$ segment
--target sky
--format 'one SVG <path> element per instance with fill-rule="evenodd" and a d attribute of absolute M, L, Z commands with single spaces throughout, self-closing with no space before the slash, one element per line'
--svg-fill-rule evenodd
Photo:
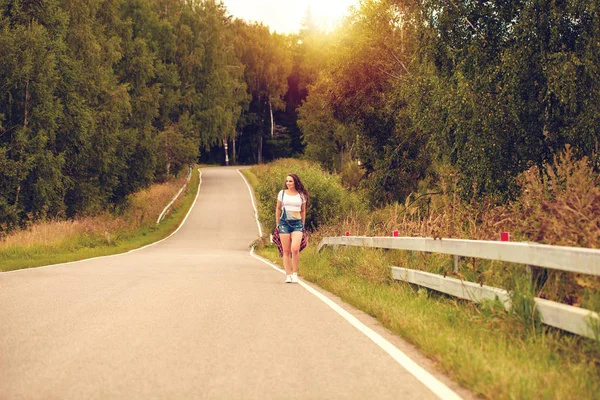
<path fill-rule="evenodd" d="M 359 4 L 359 0 L 222 0 L 230 14 L 237 18 L 243 19 L 249 22 L 261 22 L 270 27 L 271 31 L 283 34 L 292 33 L 296 33 L 300 30 L 302 21 L 305 17 L 309 6 L 315 20 L 321 28 L 329 30 L 342 19 L 342 17 L 348 14 L 348 7 Z"/>

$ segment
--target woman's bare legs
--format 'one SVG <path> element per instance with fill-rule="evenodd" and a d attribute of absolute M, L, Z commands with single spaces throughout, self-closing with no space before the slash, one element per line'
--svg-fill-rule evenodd
<path fill-rule="evenodd" d="M 302 236 L 302 232 L 291 232 L 291 247 L 292 269 L 293 273 L 298 273 L 299 265 L 299 252 Z M 286 268 L 286 273 L 288 271 Z M 285 258 L 285 252 L 284 255 Z M 284 263 L 285 266 L 285 260 Z"/>
<path fill-rule="evenodd" d="M 289 234 L 280 234 L 280 239 L 283 249 L 283 262 L 286 275 L 291 275 L 291 270 L 290 259 L 291 253 L 290 249 L 291 245 L 291 235 Z"/>

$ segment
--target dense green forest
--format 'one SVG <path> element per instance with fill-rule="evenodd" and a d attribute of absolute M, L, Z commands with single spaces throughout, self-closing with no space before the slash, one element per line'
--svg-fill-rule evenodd
<path fill-rule="evenodd" d="M 307 13 L 303 29 L 296 35 L 271 34 L 266 26 L 234 20 L 220 2 L 209 0 L 0 0 L 0 233 L 34 219 L 89 214 L 119 206 L 129 194 L 181 171 L 193 162 L 259 163 L 282 157 L 300 156 L 321 162 L 329 170 L 368 178 L 353 183 L 366 189 L 375 204 L 403 199 L 425 181 L 434 180 L 441 167 L 453 168 L 460 177 L 462 196 L 509 196 L 516 190 L 514 177 L 532 166 L 542 166 L 570 144 L 578 158 L 586 156 L 599 168 L 600 107 L 600 4 L 596 1 L 506 0 L 484 1 L 462 0 L 363 0 L 338 29 L 329 33 L 320 32 Z"/>
<path fill-rule="evenodd" d="M 365 181 L 375 202 L 401 201 L 411 192 L 416 191 L 421 180 L 433 179 L 442 166 L 451 166 L 458 173 L 462 197 L 487 195 L 508 196 L 515 192 L 514 177 L 528 168 L 549 162 L 569 144 L 579 157 L 587 156 L 598 169 L 600 119 L 600 1 L 515 0 L 493 1 L 454 0 L 408 1 L 361 1 L 361 6 L 335 35 L 326 66 L 312 87 L 307 101 L 300 109 L 300 125 L 304 133 L 307 155 L 340 169 L 345 152 L 359 158 L 369 179 Z"/>

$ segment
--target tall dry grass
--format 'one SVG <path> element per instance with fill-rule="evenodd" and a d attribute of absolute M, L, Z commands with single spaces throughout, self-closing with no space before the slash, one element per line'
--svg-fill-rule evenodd
<path fill-rule="evenodd" d="M 0 251 L 12 248 L 25 248 L 35 246 L 53 246 L 74 238 L 83 237 L 103 237 L 107 244 L 113 244 L 117 237 L 127 232 L 134 231 L 145 226 L 152 226 L 164 208 L 171 200 L 185 182 L 185 177 L 177 179 L 173 179 L 164 183 L 156 184 L 129 196 L 120 212 L 115 214 L 106 212 L 100 215 L 76 218 L 69 220 L 52 220 L 37 222 L 24 229 L 12 232 L 0 239 Z"/>
<path fill-rule="evenodd" d="M 527 171 L 520 176 L 522 191 L 520 198 L 501 211 L 512 218 L 511 228 L 521 239 L 546 244 L 590 248 L 600 248 L 600 178 L 592 169 L 587 158 L 575 160 L 571 148 L 568 148 L 541 172 L 536 166 Z M 600 278 L 588 275 L 569 273 L 549 270 L 543 271 L 545 283 L 540 289 L 540 296 L 574 305 L 580 305 L 594 309 L 600 287 Z"/>

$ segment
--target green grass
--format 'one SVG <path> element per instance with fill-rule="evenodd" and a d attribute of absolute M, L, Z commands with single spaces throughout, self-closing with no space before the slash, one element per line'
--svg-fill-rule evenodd
<path fill-rule="evenodd" d="M 144 226 L 136 230 L 124 231 L 109 239 L 103 235 L 85 235 L 69 238 L 60 242 L 47 245 L 34 244 L 23 247 L 14 247 L 0 250 L 0 272 L 76 261 L 90 258 L 123 253 L 158 241 L 168 236 L 177 229 L 182 222 L 194 201 L 198 188 L 198 171 L 194 170 L 192 178 L 186 191 L 178 205 L 168 213 L 167 217 L 158 225 Z"/>
<path fill-rule="evenodd" d="M 249 169 L 242 169 L 241 172 L 245 177 L 248 181 L 252 188 L 256 187 L 256 186 L 258 183 L 258 179 L 256 175 Z"/>
<path fill-rule="evenodd" d="M 479 306 L 412 285 L 396 282 L 391 279 L 385 253 L 379 250 L 350 248 L 327 249 L 317 254 L 315 242 L 302 253 L 300 269 L 301 276 L 378 319 L 385 327 L 419 347 L 424 354 L 436 361 L 440 370 L 477 394 L 492 399 L 594 399 L 600 394 L 599 353 L 598 343 L 548 328 L 534 333 L 528 331 L 499 304 L 487 303 Z M 273 244 L 260 248 L 258 253 L 276 263 L 281 263 Z"/>

